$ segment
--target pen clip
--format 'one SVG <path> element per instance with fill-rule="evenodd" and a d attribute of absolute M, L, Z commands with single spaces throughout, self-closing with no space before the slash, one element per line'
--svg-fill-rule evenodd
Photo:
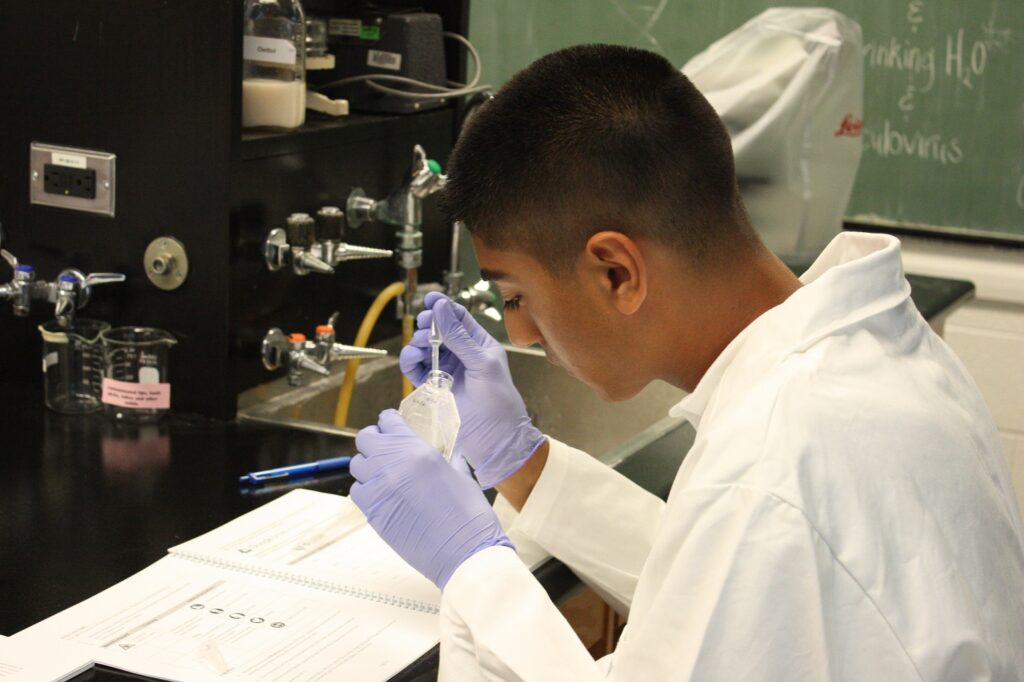
<path fill-rule="evenodd" d="M 289 478 L 290 474 L 287 472 L 280 472 L 282 473 L 270 474 L 251 474 L 250 476 L 253 481 L 262 483 L 263 482 L 281 479 Z"/>

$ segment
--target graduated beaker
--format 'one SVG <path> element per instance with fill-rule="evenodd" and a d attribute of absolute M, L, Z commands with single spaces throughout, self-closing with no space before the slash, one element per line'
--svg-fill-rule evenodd
<path fill-rule="evenodd" d="M 107 414 L 119 420 L 134 421 L 152 421 L 162 416 L 170 408 L 171 387 L 167 380 L 168 356 L 170 347 L 178 342 L 170 333 L 160 329 L 140 327 L 118 327 L 101 332 L 104 360 L 104 374 L 102 386 L 102 401 Z"/>
<path fill-rule="evenodd" d="M 100 406 L 104 361 L 100 338 L 101 332 L 111 327 L 108 323 L 97 320 L 77 318 L 70 327 L 64 327 L 55 319 L 38 326 L 43 342 L 43 363 L 45 404 L 54 411 L 66 414 L 81 414 L 96 411 Z"/>

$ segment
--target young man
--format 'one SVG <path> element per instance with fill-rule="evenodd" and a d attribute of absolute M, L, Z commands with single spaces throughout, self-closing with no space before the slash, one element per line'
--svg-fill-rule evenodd
<path fill-rule="evenodd" d="M 670 413 L 692 421 L 697 435 L 665 504 L 589 456 L 536 431 L 509 376 L 504 350 L 460 307 L 437 295 L 428 296 L 413 343 L 401 352 L 402 371 L 419 384 L 430 367 L 426 328 L 435 318 L 446 344 L 443 365 L 453 375 L 462 424 L 458 447 L 478 478 L 447 464 L 391 410 L 358 436 L 351 495 L 383 538 L 442 589 L 442 677 L 448 679 L 587 680 L 1012 680 L 1024 676 L 1024 549 L 1022 527 L 996 430 L 977 390 L 960 363 L 913 308 L 896 240 L 885 235 L 842 234 L 799 281 L 761 244 L 747 218 L 737 189 L 728 135 L 705 99 L 665 60 L 649 52 L 589 45 L 550 54 L 519 74 L 472 120 L 453 151 L 443 200 L 450 215 L 469 226 L 483 273 L 505 296 L 508 335 L 515 345 L 541 344 L 551 360 L 610 400 L 628 399 L 655 378 L 691 391 Z M 494 486 L 520 512 L 514 528 L 564 562 L 629 615 L 617 652 L 595 663 L 516 555 L 480 489 Z"/>

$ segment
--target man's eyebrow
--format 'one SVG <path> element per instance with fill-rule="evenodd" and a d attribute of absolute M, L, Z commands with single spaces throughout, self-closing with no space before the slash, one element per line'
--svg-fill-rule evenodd
<path fill-rule="evenodd" d="M 496 270 L 481 269 L 481 278 L 489 282 L 494 282 L 502 280 L 507 280 L 512 279 L 510 275 L 504 272 Z"/>

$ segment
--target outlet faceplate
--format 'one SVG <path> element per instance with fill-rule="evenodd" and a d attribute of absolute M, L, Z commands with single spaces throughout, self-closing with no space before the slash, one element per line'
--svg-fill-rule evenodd
<path fill-rule="evenodd" d="M 30 203 L 102 214 L 113 217 L 115 206 L 115 155 L 99 151 L 57 146 L 33 142 L 30 146 Z M 59 184 L 62 190 L 56 191 Z"/>

